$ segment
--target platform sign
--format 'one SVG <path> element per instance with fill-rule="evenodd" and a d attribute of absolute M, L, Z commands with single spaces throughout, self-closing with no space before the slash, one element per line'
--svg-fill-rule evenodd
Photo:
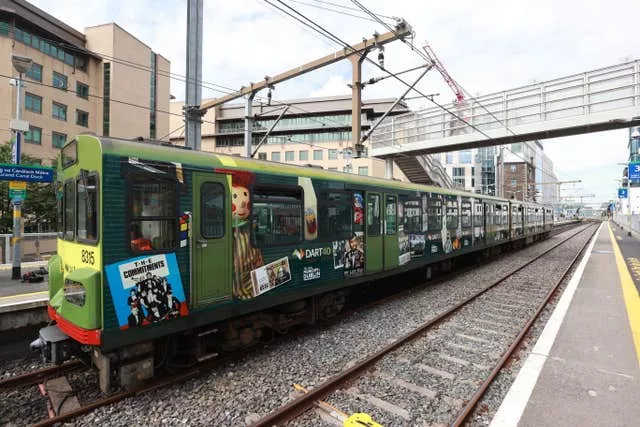
<path fill-rule="evenodd" d="M 26 199 L 26 193 L 27 193 L 26 189 L 21 190 L 19 189 L 10 189 L 9 192 L 9 196 L 11 200 L 18 200 L 22 201 Z"/>
<path fill-rule="evenodd" d="M 26 182 L 22 181 L 10 181 L 9 185 L 9 189 L 12 190 L 26 190 Z"/>
<path fill-rule="evenodd" d="M 54 173 L 53 169 L 44 167 L 34 166 L 29 166 L 6 164 L 0 164 L 0 180 L 20 181 L 29 182 L 52 182 Z"/>
<path fill-rule="evenodd" d="M 628 175 L 629 179 L 633 180 L 640 181 L 640 162 L 630 162 L 628 165 Z"/>
<path fill-rule="evenodd" d="M 626 188 L 619 188 L 618 191 L 618 198 L 628 198 L 628 189 Z"/>

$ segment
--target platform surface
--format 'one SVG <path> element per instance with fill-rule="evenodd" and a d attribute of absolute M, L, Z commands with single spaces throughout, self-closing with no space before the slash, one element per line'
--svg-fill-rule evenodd
<path fill-rule="evenodd" d="M 48 276 L 44 275 L 44 281 L 37 283 L 24 283 L 19 280 L 11 280 L 11 266 L 0 265 L 0 313 L 11 311 L 21 310 L 41 306 L 45 306 L 48 299 Z M 35 270 L 42 266 L 46 267 L 46 262 L 24 263 L 22 267 L 22 274 Z"/>
<path fill-rule="evenodd" d="M 640 426 L 640 299 L 637 286 L 640 280 L 640 240 L 628 236 L 616 226 L 605 222 L 600 229 L 590 252 L 572 280 L 576 284 L 569 283 L 535 347 L 526 361 L 490 426 Z M 632 279 L 629 268 L 634 258 L 638 263 L 638 275 Z"/>

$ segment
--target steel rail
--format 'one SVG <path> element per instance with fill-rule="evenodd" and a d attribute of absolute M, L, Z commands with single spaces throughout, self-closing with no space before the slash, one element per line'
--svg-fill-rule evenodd
<path fill-rule="evenodd" d="M 425 323 L 420 327 L 402 337 L 373 354 L 367 357 L 359 363 L 333 377 L 296 399 L 270 413 L 252 425 L 252 427 L 271 427 L 275 425 L 280 425 L 298 416 L 313 406 L 315 402 L 321 400 L 337 389 L 346 382 L 356 377 L 362 372 L 371 368 L 373 364 L 392 351 L 421 336 L 424 332 L 448 318 L 457 311 L 517 273 L 581 233 L 591 228 L 591 224 L 587 226 L 533 258 L 496 281 L 489 286 Z"/>
<path fill-rule="evenodd" d="M 150 391 L 154 389 L 164 387 L 198 375 L 230 358 L 225 356 L 224 358 L 208 361 L 201 365 L 197 365 L 186 372 L 171 378 L 160 381 L 156 381 L 148 385 L 115 394 L 96 401 L 70 412 L 53 417 L 42 421 L 34 425 L 39 427 L 50 426 L 69 420 L 92 411 L 97 408 L 118 402 L 128 397 Z M 529 263 L 533 262 L 542 256 L 588 228 L 586 227 L 573 234 L 567 239 L 557 244 L 542 254 L 532 259 Z M 61 372 L 60 366 L 40 370 L 39 373 L 44 373 L 39 378 L 55 372 Z M 447 274 L 431 283 L 434 283 L 449 279 L 458 274 Z M 15 377 L 0 383 L 0 390 L 4 384 L 10 384 L 11 381 L 17 381 L 19 377 Z M 75 361 L 62 366 L 72 365 L 82 365 L 81 361 Z M 66 372 L 80 368 L 68 366 Z M 394 296 L 382 298 L 382 301 L 393 299 Z M 513 274 L 526 266 L 526 265 L 514 271 L 509 274 Z M 20 376 L 20 378 L 35 374 L 31 373 Z M 501 281 L 505 280 L 509 276 L 505 276 Z M 574 224 L 562 224 L 568 226 Z M 479 296 L 479 293 L 472 298 Z M 488 288 L 481 292 L 486 292 Z M 316 392 L 311 390 L 310 393 Z"/>
<path fill-rule="evenodd" d="M 0 380 L 0 390 L 4 391 L 11 388 L 16 388 L 36 384 L 40 381 L 54 374 L 63 374 L 80 369 L 80 368 L 86 365 L 80 360 L 74 360 L 57 366 L 53 366 L 25 373 L 24 374 Z"/>
<path fill-rule="evenodd" d="M 451 425 L 456 427 L 462 425 L 471 414 L 486 391 L 493 381 L 513 355 L 519 348 L 521 343 L 551 299 L 555 294 L 557 290 L 569 274 L 574 266 L 581 257 L 587 247 L 600 227 L 596 226 L 593 233 L 573 259 L 561 277 L 547 294 L 545 298 L 529 321 L 527 323 L 506 352 L 505 352 L 487 378 L 465 406 L 458 416 Z"/>

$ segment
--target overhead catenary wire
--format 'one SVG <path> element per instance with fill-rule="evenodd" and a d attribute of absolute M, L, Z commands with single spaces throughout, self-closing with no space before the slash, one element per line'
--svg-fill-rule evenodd
<path fill-rule="evenodd" d="M 272 3 L 268 0 L 263 0 L 268 4 L 282 11 L 294 19 L 310 27 L 319 32 L 342 47 L 351 51 L 360 56 L 398 81 L 408 87 L 411 85 L 381 65 L 367 57 L 362 53 L 357 51 L 345 42 L 321 26 L 305 16 L 287 4 L 280 0 L 275 0 L 281 4 L 310 23 L 309 24 L 301 19 L 284 10 L 278 6 Z M 468 122 L 464 119 L 460 117 L 452 111 L 429 97 L 414 87 L 413 90 L 448 113 L 455 117 L 477 131 L 490 140 L 492 139 L 490 136 L 474 125 Z"/>
<path fill-rule="evenodd" d="M 352 13 L 334 9 L 329 7 L 322 6 L 315 4 L 313 4 L 299 0 L 288 0 L 291 2 L 312 7 L 319 9 L 328 11 L 342 15 L 356 18 L 364 20 L 371 22 L 377 22 L 377 20 L 365 17 L 361 15 L 357 15 Z M 356 9 L 351 9 L 354 10 Z"/>

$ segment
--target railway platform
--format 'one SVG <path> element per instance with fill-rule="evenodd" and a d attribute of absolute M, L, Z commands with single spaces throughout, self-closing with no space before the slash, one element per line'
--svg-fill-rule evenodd
<path fill-rule="evenodd" d="M 494 427 L 515 426 L 605 425 L 610 426 L 636 426 L 640 419 L 640 339 L 640 241 L 612 223 L 604 222 L 563 294 L 542 333 L 520 371 L 490 425 Z"/>
<path fill-rule="evenodd" d="M 47 318 L 46 311 L 46 307 L 48 299 L 47 283 L 47 275 L 42 282 L 33 283 L 23 282 L 11 279 L 11 265 L 0 265 L 0 331 L 3 331 L 46 322 Z M 46 267 L 46 261 L 38 262 L 23 263 L 22 268 L 23 273 L 36 270 L 40 267 Z"/>

